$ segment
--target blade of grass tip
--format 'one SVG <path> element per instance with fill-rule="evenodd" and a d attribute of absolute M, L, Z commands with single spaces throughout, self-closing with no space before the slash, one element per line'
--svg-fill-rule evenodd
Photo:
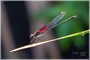
<path fill-rule="evenodd" d="M 68 38 L 70 38 L 76 36 L 82 36 L 84 33 L 84 35 L 90 32 L 90 30 L 86 30 L 84 31 L 72 34 L 58 38 L 46 41 L 33 44 L 23 46 L 10 51 L 11 52 L 13 52 L 25 49 L 37 46 L 43 44 L 48 43 L 54 41 L 63 39 Z"/>

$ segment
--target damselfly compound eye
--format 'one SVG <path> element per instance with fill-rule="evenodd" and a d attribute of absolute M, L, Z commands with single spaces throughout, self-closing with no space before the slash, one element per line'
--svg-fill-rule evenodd
<path fill-rule="evenodd" d="M 34 36 L 34 34 L 32 34 L 31 33 L 30 38 L 33 38 Z"/>

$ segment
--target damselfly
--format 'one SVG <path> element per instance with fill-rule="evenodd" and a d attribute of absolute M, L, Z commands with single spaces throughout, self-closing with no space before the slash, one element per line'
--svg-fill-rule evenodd
<path fill-rule="evenodd" d="M 46 25 L 35 31 L 36 32 L 30 35 L 31 41 L 31 43 L 34 43 L 35 41 L 34 37 L 35 39 L 36 37 L 36 39 L 44 35 L 42 35 L 42 34 L 49 30 L 50 30 L 56 26 L 65 22 L 71 19 L 76 17 L 77 16 L 72 16 L 65 20 L 61 21 L 62 19 L 65 15 L 65 14 L 66 13 L 62 12 L 54 18 L 51 22 Z"/>

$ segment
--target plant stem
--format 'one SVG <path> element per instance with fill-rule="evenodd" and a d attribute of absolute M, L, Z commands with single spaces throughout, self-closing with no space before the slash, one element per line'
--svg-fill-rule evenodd
<path fill-rule="evenodd" d="M 58 40 L 69 38 L 77 36 L 84 36 L 86 34 L 90 32 L 90 30 L 86 30 L 84 31 L 72 34 L 65 36 L 54 39 L 46 41 L 36 43 L 23 46 L 19 48 L 17 48 L 13 50 L 9 51 L 12 52 L 13 52 L 25 49 L 37 46 L 43 44 L 47 43 Z"/>

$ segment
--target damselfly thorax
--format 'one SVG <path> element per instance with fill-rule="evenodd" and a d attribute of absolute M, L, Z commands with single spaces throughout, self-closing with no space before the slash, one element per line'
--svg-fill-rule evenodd
<path fill-rule="evenodd" d="M 44 35 L 42 35 L 46 30 L 47 32 L 48 26 L 49 25 L 46 25 L 44 26 L 38 30 L 34 33 L 30 35 L 30 38 L 38 38 Z"/>

